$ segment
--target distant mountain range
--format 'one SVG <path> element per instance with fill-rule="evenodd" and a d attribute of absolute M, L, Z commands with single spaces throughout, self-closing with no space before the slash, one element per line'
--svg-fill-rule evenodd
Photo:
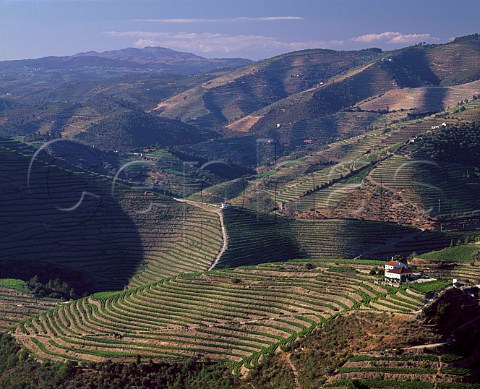
<path fill-rule="evenodd" d="M 145 71 L 151 71 L 175 74 L 191 74 L 227 68 L 234 68 L 250 64 L 254 61 L 240 58 L 209 59 L 189 53 L 180 52 L 160 47 L 147 47 L 142 49 L 136 48 L 129 48 L 98 53 L 94 51 L 80 53 L 70 56 L 52 56 L 35 59 L 29 59 L 6 61 L 0 62 L 0 71 L 6 72 L 25 71 L 50 71 L 54 70 L 71 71 L 87 70 L 91 69 L 134 72 Z"/>
<path fill-rule="evenodd" d="M 389 93 L 384 99 L 383 111 L 389 106 L 401 109 L 393 92 L 405 91 L 409 88 L 419 88 L 415 92 L 418 96 L 415 105 L 417 111 L 426 112 L 432 103 L 432 95 L 443 103 L 450 100 L 438 96 L 439 87 L 445 95 L 451 92 L 447 88 L 457 87 L 480 79 L 480 35 L 475 34 L 458 38 L 446 44 L 412 46 L 389 52 L 383 52 L 379 48 L 355 51 L 339 51 L 318 49 L 293 52 L 262 61 L 233 71 L 159 102 L 155 110 L 163 117 L 180 118 L 185 122 L 209 128 L 227 129 L 239 133 L 268 135 L 284 143 L 301 144 L 305 138 L 329 136 L 334 128 L 340 127 L 338 113 L 342 111 L 342 118 L 350 110 L 364 110 L 356 105 Z M 475 93 L 467 92 L 463 100 Z M 368 111 L 379 111 L 382 109 L 368 109 Z"/>

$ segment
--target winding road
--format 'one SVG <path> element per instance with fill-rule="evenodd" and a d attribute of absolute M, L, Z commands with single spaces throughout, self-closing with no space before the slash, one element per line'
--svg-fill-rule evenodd
<path fill-rule="evenodd" d="M 184 203 L 189 204 L 196 207 L 201 208 L 207 211 L 216 213 L 219 217 L 221 227 L 222 235 L 222 246 L 216 256 L 212 261 L 207 270 L 207 272 L 215 268 L 221 259 L 228 247 L 228 236 L 224 220 L 224 216 L 222 211 L 223 210 L 219 208 L 210 204 L 189 200 L 177 198 L 174 198 L 174 200 Z"/>

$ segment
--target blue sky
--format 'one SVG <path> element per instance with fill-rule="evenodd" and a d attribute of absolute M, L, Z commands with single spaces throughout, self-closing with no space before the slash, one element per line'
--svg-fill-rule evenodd
<path fill-rule="evenodd" d="M 0 0 L 0 60 L 43 57 L 50 55 L 68 55 L 89 50 L 102 51 L 130 47 L 161 46 L 209 57 L 240 57 L 259 59 L 302 48 L 330 48 L 342 50 L 377 47 L 387 50 L 422 42 L 440 43 L 449 41 L 453 37 L 479 32 L 480 0 L 282 0 L 44 0 Z"/>

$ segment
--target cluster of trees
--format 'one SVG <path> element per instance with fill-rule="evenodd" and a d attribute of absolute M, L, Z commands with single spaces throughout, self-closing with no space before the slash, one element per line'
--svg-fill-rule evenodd
<path fill-rule="evenodd" d="M 480 166 L 480 123 L 472 123 L 458 126 L 448 126 L 433 132 L 420 136 L 415 144 L 415 153 L 419 156 L 425 156 L 433 160 L 441 162 L 460 163 L 472 166 Z"/>
<path fill-rule="evenodd" d="M 26 285 L 34 293 L 41 297 L 62 298 L 66 300 L 72 298 L 76 299 L 92 293 L 98 291 L 98 287 L 86 274 L 70 268 L 63 268 L 52 264 L 33 261 L 13 261 L 0 261 L 0 265 L 2 268 L 2 278 L 9 278 L 27 280 Z"/>
<path fill-rule="evenodd" d="M 39 277 L 36 275 L 26 282 L 26 286 L 35 294 L 41 297 L 60 298 L 67 300 L 70 299 L 76 299 L 81 297 L 76 292 L 74 288 L 67 282 L 63 281 L 58 278 L 52 279 L 44 283 L 41 282 Z"/>

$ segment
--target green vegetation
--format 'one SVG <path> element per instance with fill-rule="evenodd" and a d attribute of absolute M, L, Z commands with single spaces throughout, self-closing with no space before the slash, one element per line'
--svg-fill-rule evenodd
<path fill-rule="evenodd" d="M 101 149 L 107 150 L 128 151 L 149 146 L 167 146 L 183 144 L 198 143 L 206 140 L 215 135 L 206 131 L 200 131 L 196 128 L 185 124 L 179 121 L 162 118 L 149 114 L 139 110 L 131 110 L 115 115 L 110 115 L 106 118 L 96 123 L 89 126 L 86 131 L 80 133 L 75 137 Z"/>
<path fill-rule="evenodd" d="M 442 289 L 451 284 L 449 281 L 443 280 L 437 280 L 435 281 L 426 282 L 420 283 L 413 283 L 409 284 L 409 287 L 414 290 L 424 294 L 428 294 L 429 293 L 438 291 Z"/>
<path fill-rule="evenodd" d="M 266 214 L 236 207 L 224 210 L 224 217 L 229 237 L 229 247 L 219 264 L 220 267 L 231 267 L 300 258 L 354 258 L 360 256 L 364 258 L 389 258 L 393 255 L 400 253 L 407 256 L 414 251 L 420 252 L 429 251 L 435 247 L 447 245 L 449 241 L 440 234 L 417 230 L 413 228 L 405 227 L 392 223 L 384 223 L 371 221 L 331 219 L 323 220 L 297 220 L 290 218 Z M 397 241 L 401 241 L 393 251 L 388 244 L 392 244 Z M 410 239 L 405 239 L 406 234 L 416 235 Z"/>
<path fill-rule="evenodd" d="M 62 298 L 66 300 L 73 299 L 81 297 L 75 291 L 67 282 L 62 281 L 58 278 L 51 280 L 44 284 L 40 280 L 38 276 L 35 276 L 25 283 L 26 287 L 30 290 L 36 295 L 42 297 L 47 297 L 57 299 Z"/>
<path fill-rule="evenodd" d="M 40 294 L 39 282 L 45 286 L 43 294 L 59 293 L 66 299 L 101 290 L 118 290 L 131 283 L 135 284 L 155 281 L 166 276 L 186 272 L 203 270 L 208 267 L 221 246 L 221 235 L 219 218 L 215 213 L 185 204 L 179 203 L 168 197 L 126 185 L 124 181 L 114 183 L 110 180 L 84 171 L 71 171 L 47 164 L 48 156 L 40 154 L 31 169 L 29 191 L 25 178 L 34 149 L 6 139 L 1 139 L 0 144 L 4 176 L 9 178 L 2 181 L 2 201 L 0 207 L 3 222 L 13 227 L 8 234 L 3 234 L 0 240 L 5 258 L 2 262 L 5 277 L 29 280 L 36 275 L 40 278 L 32 287 Z M 68 210 L 78 202 L 84 192 L 90 193 L 73 212 Z M 28 239 L 29 245 L 18 245 L 19 240 Z M 19 210 L 30 217 L 18 218 Z M 70 295 L 70 288 L 74 288 L 74 293 Z M 61 280 L 54 285 L 56 277 Z"/>
<path fill-rule="evenodd" d="M 61 301 L 57 300 L 36 297 L 25 286 L 23 281 L 16 280 L 13 282 L 9 281 L 0 286 L 0 332 L 9 330 L 16 326 L 20 325 L 25 320 L 39 313 L 47 310 L 57 305 Z M 8 286 L 18 286 L 21 288 L 16 288 L 14 289 Z"/>
<path fill-rule="evenodd" d="M 397 388 L 420 389 L 424 389 L 435 388 L 435 384 L 430 382 L 404 381 L 391 380 L 377 379 L 343 379 L 341 380 L 336 380 L 332 383 L 325 386 L 328 387 L 339 387 L 356 388 L 360 389 L 373 387 L 378 388 Z"/>
<path fill-rule="evenodd" d="M 454 262 L 461 262 L 470 263 L 472 260 L 475 261 L 474 255 L 479 251 L 479 245 L 461 245 L 447 248 L 437 251 L 427 253 L 417 256 L 420 258 L 428 259 L 432 260 Z"/>
<path fill-rule="evenodd" d="M 225 199 L 229 200 L 240 196 L 240 203 L 242 203 L 242 195 L 248 184 L 246 180 L 242 178 L 239 178 L 212 186 L 209 187 L 205 190 L 196 193 L 189 197 L 189 199 L 202 202 L 212 203 L 217 205 L 226 200 Z"/>
<path fill-rule="evenodd" d="M 0 279 L 0 286 L 3 287 L 17 290 L 19 291 L 28 293 L 30 291 L 26 284 L 23 280 L 7 278 L 8 279 Z"/>
<path fill-rule="evenodd" d="M 339 313 L 370 306 L 378 310 L 410 312 L 419 308 L 421 302 L 406 296 L 403 289 L 388 289 L 374 284 L 376 278 L 367 275 L 370 263 L 342 266 L 341 262 L 312 261 L 304 262 L 299 261 L 201 273 L 180 275 L 118 293 L 100 294 L 62 305 L 30 319 L 17 329 L 20 341 L 33 337 L 37 343 L 24 344 L 41 358 L 58 359 L 81 359 L 90 360 L 95 358 L 131 360 L 136 354 L 146 358 L 170 360 L 184 356 L 198 356 L 229 360 L 230 366 L 237 371 L 242 365 L 249 368 L 258 364 L 259 358 L 272 352 L 278 347 L 285 347 Z"/>
<path fill-rule="evenodd" d="M 480 127 L 478 123 L 472 123 L 470 124 L 464 124 L 457 126 L 451 126 L 443 127 L 431 133 L 420 136 L 415 144 L 414 150 L 416 155 L 420 157 L 426 157 L 432 160 L 453 163 L 460 163 L 466 165 L 479 167 L 478 163 L 480 160 Z"/>

